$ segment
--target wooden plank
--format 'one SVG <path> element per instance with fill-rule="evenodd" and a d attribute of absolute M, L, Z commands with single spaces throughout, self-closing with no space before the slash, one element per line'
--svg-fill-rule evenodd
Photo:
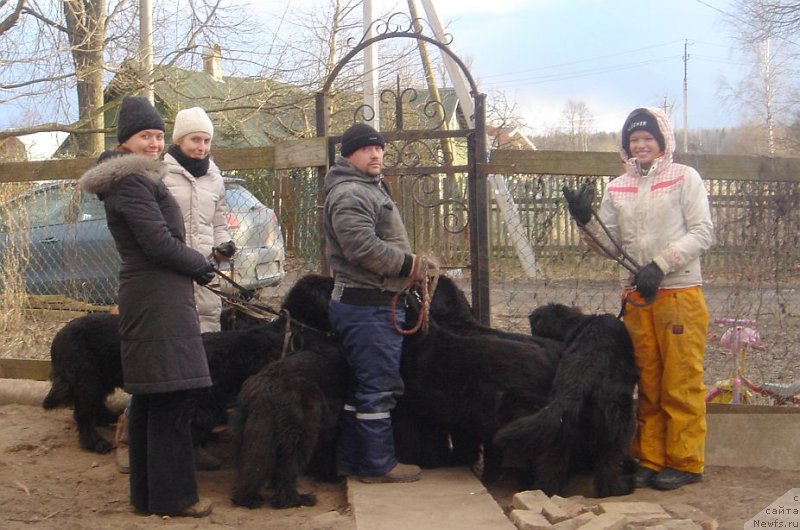
<path fill-rule="evenodd" d="M 317 138 L 306 139 L 288 142 L 282 142 L 275 145 L 274 164 L 274 169 L 284 169 L 323 166 L 327 165 L 327 139 L 323 137 L 315 137 Z"/>
<path fill-rule="evenodd" d="M 17 359 L 0 358 L 0 378 L 13 379 L 25 379 L 43 381 L 48 380 L 51 368 L 50 360 Z"/>
<path fill-rule="evenodd" d="M 257 147 L 233 149 L 216 149 L 212 151 L 213 158 L 215 162 L 223 171 L 227 170 L 268 169 L 274 169 L 275 146 L 269 146 L 267 147 Z"/>
<path fill-rule="evenodd" d="M 610 152 L 603 153 L 589 152 L 554 151 L 512 150 L 492 150 L 488 172 L 503 174 L 513 173 L 532 174 L 575 175 L 620 175 L 624 169 L 618 154 Z"/>
<path fill-rule="evenodd" d="M 612 152 L 546 151 L 520 150 L 492 150 L 489 172 L 500 174 L 541 174 L 545 175 L 614 176 L 621 174 L 624 169 L 618 153 Z M 222 170 L 246 169 L 258 169 L 267 170 L 325 166 L 327 138 L 312 138 L 282 142 L 273 146 L 214 150 L 214 159 Z M 800 182 L 800 158 L 783 158 L 759 156 L 710 155 L 678 154 L 674 155 L 676 161 L 695 167 L 705 179 L 751 180 Z M 96 158 L 81 158 L 26 162 L 12 162 L 0 163 L 0 182 L 27 182 L 45 180 L 75 179 L 95 163 Z M 458 171 L 464 168 L 449 168 Z"/>
<path fill-rule="evenodd" d="M 489 167 L 489 173 L 512 174 L 541 174 L 591 176 L 619 175 L 625 170 L 618 153 L 602 152 L 546 151 L 518 150 L 492 150 Z M 779 158 L 748 156 L 716 155 L 697 155 L 675 154 L 675 161 L 695 167 L 705 179 L 779 181 L 800 182 L 800 158 Z"/>
<path fill-rule="evenodd" d="M 0 183 L 15 182 L 26 182 L 46 180 L 60 180 L 77 178 L 95 163 L 95 159 L 82 158 L 80 159 L 64 159 L 29 162 L 12 162 L 0 163 Z"/>

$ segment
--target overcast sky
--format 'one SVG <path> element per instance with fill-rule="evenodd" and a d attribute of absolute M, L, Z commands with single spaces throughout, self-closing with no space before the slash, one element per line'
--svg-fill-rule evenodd
<path fill-rule="evenodd" d="M 638 106 L 667 105 L 671 110 L 676 130 L 683 127 L 683 90 L 685 65 L 688 79 L 688 121 L 690 129 L 733 126 L 742 122 L 739 111 L 724 100 L 720 86 L 723 81 L 735 86 L 748 70 L 735 48 L 723 15 L 730 12 L 731 0 L 500 0 L 433 0 L 440 18 L 453 38 L 451 49 L 467 63 L 482 92 L 492 96 L 501 90 L 508 99 L 516 102 L 522 115 L 535 132 L 545 132 L 556 126 L 568 100 L 585 102 L 594 116 L 596 130 L 617 131 L 629 111 Z M 244 0 L 252 6 L 254 14 L 266 24 L 274 23 L 276 14 L 294 9 L 328 5 L 330 0 Z M 407 0 L 372 0 L 375 15 L 408 11 Z M 688 40 L 689 61 L 684 62 L 684 47 Z M 419 13 L 424 12 L 418 0 Z"/>
<path fill-rule="evenodd" d="M 729 0 L 560 0 L 434 0 L 439 16 L 453 37 L 452 50 L 471 65 L 471 71 L 483 92 L 490 95 L 499 89 L 516 102 L 531 127 L 543 130 L 555 124 L 569 99 L 585 102 L 594 116 L 597 130 L 618 130 L 629 110 L 639 106 L 671 106 L 676 127 L 683 127 L 684 46 L 687 39 L 689 59 L 687 65 L 689 128 L 733 126 L 741 120 L 735 109 L 721 102 L 719 86 L 722 79 L 734 85 L 747 71 L 734 51 L 729 28 L 723 21 L 723 14 L 731 8 Z M 407 11 L 407 1 L 373 0 L 374 12 Z M 262 10 L 285 8 L 287 3 L 273 0 L 251 0 Z M 327 5 L 327 0 L 287 0 L 291 6 Z"/>

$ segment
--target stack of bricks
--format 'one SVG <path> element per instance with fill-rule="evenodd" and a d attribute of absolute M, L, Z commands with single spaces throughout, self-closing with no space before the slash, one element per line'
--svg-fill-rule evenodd
<path fill-rule="evenodd" d="M 539 490 L 520 492 L 514 495 L 509 517 L 519 530 L 641 530 L 717 530 L 718 522 L 697 509 L 687 504 L 668 504 L 662 505 L 650 502 L 630 502 L 591 500 L 580 497 L 565 498 L 557 496 L 548 497 L 545 493 Z"/>

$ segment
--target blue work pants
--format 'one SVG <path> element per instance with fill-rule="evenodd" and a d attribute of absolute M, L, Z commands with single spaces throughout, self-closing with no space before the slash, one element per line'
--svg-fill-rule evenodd
<path fill-rule="evenodd" d="M 392 308 L 388 306 L 363 306 L 346 304 L 332 300 L 329 307 L 330 318 L 334 330 L 341 339 L 347 360 L 353 376 L 339 425 L 339 438 L 337 446 L 337 466 L 341 473 L 363 476 L 379 476 L 385 474 L 397 465 L 390 411 L 396 406 L 396 400 L 403 392 L 403 384 L 400 374 L 400 365 L 403 337 L 394 327 L 392 321 Z M 401 328 L 405 321 L 405 312 L 403 308 L 396 308 L 396 321 Z"/>

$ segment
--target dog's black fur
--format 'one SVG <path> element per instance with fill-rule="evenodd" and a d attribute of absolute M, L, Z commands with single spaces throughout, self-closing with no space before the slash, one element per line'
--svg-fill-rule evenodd
<path fill-rule="evenodd" d="M 217 422 L 223 421 L 226 407 L 235 397 L 243 381 L 267 363 L 280 357 L 287 346 L 298 348 L 308 342 L 326 340 L 330 331 L 326 313 L 322 314 L 321 306 L 326 308 L 333 284 L 330 278 L 310 274 L 298 281 L 288 293 L 282 306 L 302 319 L 304 308 L 310 305 L 308 325 L 294 316 L 288 329 L 292 331 L 291 341 L 285 341 L 286 318 L 282 317 L 272 322 L 242 330 L 203 334 L 213 386 L 197 393 L 197 401 L 193 418 L 193 435 L 195 443 L 203 443 Z M 69 321 L 56 335 L 51 344 L 51 388 L 43 402 L 43 407 L 49 409 L 72 404 L 79 433 L 79 443 L 85 449 L 101 453 L 111 452 L 113 445 L 96 431 L 96 426 L 112 424 L 117 418 L 106 406 L 106 399 L 115 389 L 123 386 L 117 315 L 103 313 L 86 315 Z"/>
<path fill-rule="evenodd" d="M 438 278 L 434 295 L 431 300 L 430 315 L 442 327 L 457 334 L 466 336 L 481 335 L 494 336 L 500 338 L 537 344 L 546 348 L 550 351 L 557 352 L 560 345 L 553 341 L 561 341 L 564 337 L 556 337 L 535 333 L 530 334 L 512 332 L 482 325 L 474 315 L 465 294 L 450 277 L 442 276 Z"/>
<path fill-rule="evenodd" d="M 503 427 L 494 438 L 496 444 L 526 458 L 531 466 L 528 487 L 541 489 L 548 495 L 561 493 L 572 473 L 589 469 L 593 473 L 595 494 L 599 497 L 630 494 L 633 490 L 632 476 L 625 474 L 635 469 L 628 452 L 634 429 L 633 391 L 637 380 L 631 341 L 623 324 L 611 314 L 578 316 L 577 310 L 558 305 L 551 305 L 533 312 L 537 318 L 530 320 L 540 326 L 540 331 L 552 336 L 563 336 L 566 346 L 556 372 L 548 405 L 537 413 L 518 419 Z"/>
<path fill-rule="evenodd" d="M 457 333 L 450 331 L 433 316 L 437 297 L 443 296 L 444 307 L 455 307 L 446 294 L 449 289 L 437 289 L 432 301 L 430 328 L 427 334 L 419 333 L 405 337 L 401 367 L 405 390 L 393 415 L 395 419 L 395 436 L 398 459 L 425 467 L 448 465 L 473 464 L 478 458 L 482 446 L 484 462 L 482 478 L 488 482 L 499 477 L 501 466 L 500 454 L 494 450 L 492 439 L 497 428 L 514 419 L 534 413 L 545 406 L 562 346 L 554 341 L 535 341 L 514 340 L 494 335 L 487 329 L 468 331 L 449 324 Z M 409 321 L 416 319 L 416 310 L 411 303 L 407 311 Z M 452 441 L 452 452 L 447 445 L 449 436 Z"/>
<path fill-rule="evenodd" d="M 106 426 L 117 421 L 118 414 L 111 411 L 106 404 L 106 398 L 122 385 L 122 370 L 120 356 L 120 342 L 118 330 L 119 315 L 105 313 L 95 313 L 73 319 L 57 332 L 51 344 L 51 387 L 43 402 L 43 408 L 49 409 L 72 404 L 74 408 L 73 415 L 78 427 L 80 447 L 103 454 L 110 452 L 114 446 L 97 432 L 95 425 Z"/>
<path fill-rule="evenodd" d="M 404 348 L 403 377 L 408 389 L 393 413 L 397 454 L 400 461 L 416 463 L 425 468 L 449 465 L 470 465 L 478 459 L 483 445 L 484 452 L 484 480 L 493 481 L 500 473 L 499 455 L 492 448 L 490 441 L 494 428 L 522 415 L 528 414 L 543 406 L 563 345 L 559 341 L 482 326 L 474 316 L 465 295 L 452 279 L 442 276 L 438 280 L 434 295 L 431 300 L 430 315 L 434 330 L 430 337 L 406 338 Z M 471 362 L 483 363 L 487 376 L 492 369 L 502 379 L 503 350 L 518 361 L 525 356 L 521 369 L 525 374 L 535 373 L 526 383 L 510 377 L 505 383 L 496 382 L 497 395 L 490 398 L 478 428 L 479 436 L 474 429 L 465 426 L 468 421 L 462 418 L 459 428 L 441 420 L 441 416 L 433 413 L 418 413 L 428 407 L 438 410 L 441 405 L 425 399 L 425 372 L 439 367 L 439 363 L 453 363 L 454 384 L 462 391 L 486 385 L 489 393 L 492 383 L 480 380 L 482 370 Z M 425 355 L 424 369 L 409 361 L 419 353 L 419 344 L 425 344 L 429 354 Z M 470 352 L 464 352 L 460 361 L 458 347 L 471 348 Z M 410 319 L 417 318 L 413 303 L 408 315 Z M 480 406 L 470 401 L 463 401 L 462 407 Z M 435 352 L 443 353 L 437 360 Z"/>
<path fill-rule="evenodd" d="M 539 307 L 530 313 L 528 317 L 530 327 L 531 335 L 539 337 L 545 337 L 559 341 L 563 341 L 568 333 L 576 326 L 581 323 L 585 317 L 584 313 L 578 308 L 572 307 L 557 303 L 550 303 Z"/>
<path fill-rule="evenodd" d="M 301 474 L 308 472 L 318 480 L 337 481 L 335 457 L 337 423 L 349 377 L 349 368 L 337 345 L 321 343 L 265 366 L 259 373 L 247 379 L 242 387 L 231 423 L 237 449 L 237 474 L 232 500 L 234 504 L 251 508 L 259 507 L 264 499 L 259 491 L 266 482 L 271 489 L 270 503 L 273 508 L 283 508 L 315 505 L 316 499 L 312 493 L 298 493 L 297 480 Z"/>

